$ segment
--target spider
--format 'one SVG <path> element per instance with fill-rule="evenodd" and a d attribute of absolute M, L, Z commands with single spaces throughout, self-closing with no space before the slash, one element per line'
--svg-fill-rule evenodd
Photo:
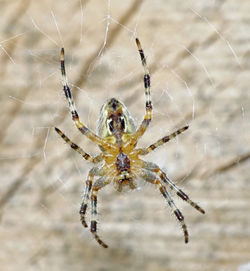
<path fill-rule="evenodd" d="M 73 122 L 80 132 L 94 142 L 100 147 L 101 153 L 94 157 L 89 155 L 81 148 L 74 143 L 61 131 L 57 128 L 54 129 L 62 138 L 69 145 L 85 159 L 94 164 L 103 163 L 99 166 L 95 166 L 89 171 L 80 211 L 80 216 L 81 222 L 84 227 L 88 227 L 85 218 L 89 200 L 91 201 L 91 221 L 90 230 L 94 238 L 102 247 L 107 248 L 107 244 L 103 242 L 97 233 L 97 198 L 99 190 L 112 182 L 116 188 L 120 193 L 125 186 L 131 189 L 136 189 L 136 178 L 139 177 L 146 181 L 155 185 L 166 200 L 181 225 L 184 235 L 185 244 L 188 242 L 189 237 L 184 217 L 173 201 L 167 189 L 168 188 L 172 190 L 183 200 L 187 202 L 204 215 L 205 212 L 199 205 L 194 202 L 173 182 L 166 175 L 156 164 L 142 160 L 139 156 L 144 156 L 177 136 L 187 130 L 188 126 L 181 128 L 169 135 L 165 136 L 149 146 L 145 148 L 136 148 L 137 142 L 145 132 L 151 121 L 152 107 L 150 92 L 150 76 L 145 57 L 139 39 L 135 38 L 144 71 L 144 83 L 146 103 L 146 112 L 143 121 L 137 129 L 134 121 L 128 110 L 124 104 L 116 99 L 112 98 L 106 101 L 101 108 L 98 122 L 97 133 L 96 135 L 80 121 L 71 93 L 66 75 L 64 56 L 64 48 L 61 49 L 61 67 L 63 90 L 69 105 Z M 94 181 L 95 176 L 99 178 Z"/>

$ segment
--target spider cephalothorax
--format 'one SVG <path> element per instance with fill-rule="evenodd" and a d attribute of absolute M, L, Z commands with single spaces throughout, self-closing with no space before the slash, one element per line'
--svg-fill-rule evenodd
<path fill-rule="evenodd" d="M 136 186 L 136 179 L 139 177 L 146 181 L 156 185 L 161 193 L 167 201 L 182 226 L 186 244 L 188 241 L 188 231 L 182 214 L 176 206 L 166 188 L 168 188 L 174 191 L 181 198 L 202 213 L 206 212 L 189 198 L 182 190 L 178 188 L 156 164 L 144 161 L 140 156 L 144 156 L 186 130 L 188 126 L 183 127 L 175 132 L 160 139 L 146 148 L 138 149 L 136 146 L 138 140 L 145 132 L 151 120 L 152 107 L 150 93 L 150 77 L 146 62 L 145 56 L 138 39 L 135 40 L 138 48 L 144 70 L 144 82 L 146 102 L 146 112 L 143 120 L 140 126 L 136 129 L 135 122 L 124 104 L 116 99 L 112 98 L 105 102 L 101 109 L 98 123 L 97 134 L 89 130 L 85 125 L 81 123 L 69 88 L 66 76 L 64 60 L 64 49 L 61 50 L 61 65 L 63 88 L 66 97 L 68 101 L 73 121 L 81 133 L 97 144 L 101 150 L 101 154 L 93 157 L 86 153 L 57 128 L 54 128 L 60 136 L 75 150 L 87 160 L 95 164 L 102 162 L 101 166 L 95 166 L 89 171 L 82 203 L 80 210 L 81 221 L 84 227 L 87 227 L 85 216 L 88 204 L 89 198 L 91 199 L 91 231 L 94 237 L 100 245 L 106 248 L 107 246 L 100 238 L 97 234 L 97 195 L 99 190 L 106 185 L 112 182 L 118 191 L 122 191 L 123 187 L 128 187 L 133 190 Z M 99 177 L 95 181 L 94 177 Z"/>

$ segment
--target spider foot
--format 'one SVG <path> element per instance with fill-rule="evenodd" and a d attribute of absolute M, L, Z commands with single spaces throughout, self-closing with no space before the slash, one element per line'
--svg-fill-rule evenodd
<path fill-rule="evenodd" d="M 93 235 L 93 236 L 98 243 L 104 248 L 108 248 L 108 245 L 103 242 L 100 238 L 96 232 L 96 226 L 97 222 L 95 221 L 91 221 L 91 232 Z"/>
<path fill-rule="evenodd" d="M 85 217 L 81 216 L 81 219 L 80 217 L 82 225 L 87 228 L 88 226 L 85 220 Z"/>
<path fill-rule="evenodd" d="M 185 224 L 183 215 L 182 214 L 177 208 L 175 211 L 174 209 L 174 213 L 179 221 L 181 225 L 184 235 L 184 239 L 185 243 L 188 243 L 189 240 L 189 236 L 186 224 Z"/>
<path fill-rule="evenodd" d="M 98 236 L 96 232 L 92 232 L 93 235 L 96 241 L 104 248 L 108 248 L 108 245 L 101 240 L 99 236 Z"/>

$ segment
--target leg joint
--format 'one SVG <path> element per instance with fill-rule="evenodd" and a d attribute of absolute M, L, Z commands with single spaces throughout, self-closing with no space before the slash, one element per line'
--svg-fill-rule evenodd
<path fill-rule="evenodd" d="M 150 88 L 150 75 L 149 74 L 145 74 L 144 77 L 144 86 L 146 89 Z"/>
<path fill-rule="evenodd" d="M 175 210 L 174 211 L 174 212 L 179 221 L 184 221 L 184 218 L 181 212 L 177 209 Z"/>
<path fill-rule="evenodd" d="M 91 232 L 96 232 L 97 226 L 97 222 L 92 220 L 91 223 Z"/>

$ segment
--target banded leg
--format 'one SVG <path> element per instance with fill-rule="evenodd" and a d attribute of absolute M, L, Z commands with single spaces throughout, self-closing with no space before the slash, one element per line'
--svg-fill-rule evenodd
<path fill-rule="evenodd" d="M 156 178 L 155 177 L 153 173 L 147 170 L 147 171 L 142 172 L 141 176 L 144 180 L 153 184 L 157 186 L 161 193 L 164 197 L 167 200 L 168 204 L 173 211 L 175 215 L 180 223 L 184 234 L 184 237 L 185 243 L 188 243 L 189 237 L 188 239 L 188 234 L 187 227 L 184 220 L 184 217 L 180 211 L 175 204 L 170 195 L 167 191 L 165 186 Z"/>
<path fill-rule="evenodd" d="M 135 139 L 136 141 L 143 135 L 147 128 L 151 120 L 152 110 L 152 105 L 150 91 L 150 76 L 146 61 L 146 59 L 139 40 L 140 39 L 136 38 L 136 42 L 140 56 L 142 64 L 144 71 L 144 86 L 145 90 L 146 106 L 146 113 L 142 122 L 140 126 L 137 130 L 135 134 Z"/>
<path fill-rule="evenodd" d="M 91 196 L 91 229 L 90 229 L 93 236 L 98 243 L 104 248 L 108 248 L 108 245 L 102 241 L 98 234 L 97 233 L 97 198 L 98 190 L 102 187 L 100 187 L 96 185 L 93 188 Z M 105 185 L 104 183 L 103 185 Z"/>
<path fill-rule="evenodd" d="M 171 134 L 160 139 L 156 142 L 153 144 L 152 144 L 148 147 L 144 149 L 142 149 L 140 155 L 145 155 L 149 153 L 157 148 L 162 145 L 176 137 L 178 135 L 182 133 L 188 129 L 189 127 L 190 126 L 186 126 L 184 127 L 180 129 L 179 129 Z"/>
<path fill-rule="evenodd" d="M 64 50 L 62 47 L 61 52 L 61 68 L 62 80 L 63 88 L 66 98 L 68 102 L 72 117 L 72 119 L 75 125 L 80 131 L 80 132 L 86 136 L 91 140 L 96 143 L 105 147 L 111 147 L 112 145 L 106 142 L 101 138 L 91 131 L 80 121 L 79 116 L 77 112 L 73 98 L 69 87 L 65 69 Z"/>
<path fill-rule="evenodd" d="M 90 162 L 95 163 L 99 163 L 103 158 L 102 154 L 99 155 L 95 157 L 92 157 L 81 149 L 81 148 L 74 143 L 59 129 L 55 127 L 56 132 L 60 135 L 65 142 L 70 145 L 70 147 L 76 151 L 85 159 Z"/>
<path fill-rule="evenodd" d="M 93 182 L 94 176 L 96 176 L 100 175 L 101 171 L 98 167 L 93 167 L 89 172 L 88 177 L 86 181 L 86 185 L 84 193 L 82 202 L 79 213 L 80 215 L 80 219 L 84 227 L 88 227 L 85 218 L 85 216 L 88 204 L 89 198 L 89 197 L 91 190 Z"/>
<path fill-rule="evenodd" d="M 205 214 L 205 212 L 198 204 L 194 202 L 176 185 L 170 180 L 167 176 L 158 166 L 153 163 L 149 162 L 144 162 L 144 168 L 150 170 L 158 175 L 160 178 L 170 189 L 175 191 L 177 195 L 185 201 L 187 202 L 193 207 L 200 212 L 200 213 Z"/>

